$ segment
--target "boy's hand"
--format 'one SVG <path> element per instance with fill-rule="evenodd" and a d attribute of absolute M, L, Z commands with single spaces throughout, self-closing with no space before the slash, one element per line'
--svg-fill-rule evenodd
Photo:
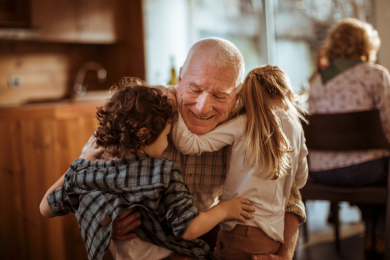
<path fill-rule="evenodd" d="M 239 220 L 245 223 L 245 219 L 250 219 L 254 218 L 247 212 L 254 212 L 255 210 L 252 206 L 251 202 L 249 200 L 241 198 L 233 198 L 235 199 L 225 200 L 222 201 L 217 205 L 223 207 L 227 215 L 225 219 L 234 219 Z"/>
<path fill-rule="evenodd" d="M 105 161 L 107 160 L 100 159 L 103 152 L 104 152 L 104 148 L 98 146 L 98 145 L 96 142 L 96 138 L 93 137 L 90 142 L 89 146 L 86 150 L 80 157 L 80 158 L 91 161 L 95 161 L 100 162 Z"/>

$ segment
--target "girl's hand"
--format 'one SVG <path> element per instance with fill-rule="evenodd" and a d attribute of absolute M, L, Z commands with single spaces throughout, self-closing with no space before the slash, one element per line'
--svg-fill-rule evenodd
<path fill-rule="evenodd" d="M 233 198 L 235 199 L 225 200 L 221 201 L 218 205 L 219 206 L 223 208 L 223 209 L 226 213 L 226 218 L 224 219 L 235 219 L 245 223 L 245 219 L 252 219 L 253 217 L 247 212 L 254 212 L 256 208 L 253 208 L 251 203 L 248 199 L 238 198 Z"/>
<path fill-rule="evenodd" d="M 100 159 L 103 152 L 104 152 L 104 148 L 98 146 L 98 145 L 96 142 L 96 138 L 92 138 L 89 146 L 86 150 L 80 157 L 80 158 L 91 161 L 95 161 L 100 162 L 105 161 L 107 160 Z"/>

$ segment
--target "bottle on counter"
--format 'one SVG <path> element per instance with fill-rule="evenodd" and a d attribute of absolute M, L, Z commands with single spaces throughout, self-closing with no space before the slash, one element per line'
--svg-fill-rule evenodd
<path fill-rule="evenodd" d="M 170 79 L 168 83 L 168 85 L 173 85 L 174 87 L 177 83 L 177 79 L 175 67 L 175 59 L 172 55 L 170 58 L 171 68 L 171 75 Z"/>

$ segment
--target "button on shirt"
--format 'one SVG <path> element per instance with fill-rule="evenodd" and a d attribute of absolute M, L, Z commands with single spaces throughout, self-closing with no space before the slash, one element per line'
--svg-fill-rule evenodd
<path fill-rule="evenodd" d="M 192 203 L 192 196 L 182 179 L 179 168 L 176 164 L 165 159 L 149 157 L 145 154 L 137 154 L 125 158 L 104 162 L 93 162 L 79 158 L 71 165 L 64 178 L 64 184 L 47 197 L 50 208 L 54 215 L 61 216 L 73 211 L 78 221 L 82 237 L 86 245 L 89 259 L 102 259 L 109 246 L 113 221 L 119 216 L 129 209 L 136 207 L 142 216 L 142 225 L 133 230 L 141 240 L 190 256 L 197 257 L 206 255 L 210 249 L 204 241 L 197 239 L 189 241 L 180 238 L 193 220 L 198 214 L 198 210 Z"/>

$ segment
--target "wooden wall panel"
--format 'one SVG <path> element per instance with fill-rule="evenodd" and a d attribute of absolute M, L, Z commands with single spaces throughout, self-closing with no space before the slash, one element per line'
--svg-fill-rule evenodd
<path fill-rule="evenodd" d="M 39 205 L 43 196 L 42 192 L 45 189 L 44 184 L 45 173 L 44 171 L 45 163 L 43 155 L 44 145 L 44 136 L 50 136 L 50 129 L 44 129 L 41 121 L 29 121 L 21 121 L 21 128 L 23 148 L 22 154 L 23 162 L 22 162 L 26 169 L 24 177 L 24 184 L 25 196 L 24 200 L 26 203 L 25 207 L 26 213 L 26 224 L 27 248 L 28 254 L 38 259 L 47 259 L 45 247 L 47 246 L 44 234 L 44 221 L 39 211 Z"/>
<path fill-rule="evenodd" d="M 0 201 L 2 210 L 0 210 L 0 218 L 1 242 L 3 257 L 3 259 L 22 259 L 26 256 L 25 243 L 25 237 L 23 221 L 23 208 L 19 184 L 18 179 L 16 175 L 18 175 L 14 168 L 15 163 L 15 159 L 12 155 L 14 151 L 13 149 L 13 136 L 18 133 L 12 133 L 12 131 L 15 127 L 16 122 L 0 122 L 0 141 L 2 149 L 0 149 L 0 164 L 1 168 L 0 177 L 0 183 L 2 187 L 0 190 Z"/>

